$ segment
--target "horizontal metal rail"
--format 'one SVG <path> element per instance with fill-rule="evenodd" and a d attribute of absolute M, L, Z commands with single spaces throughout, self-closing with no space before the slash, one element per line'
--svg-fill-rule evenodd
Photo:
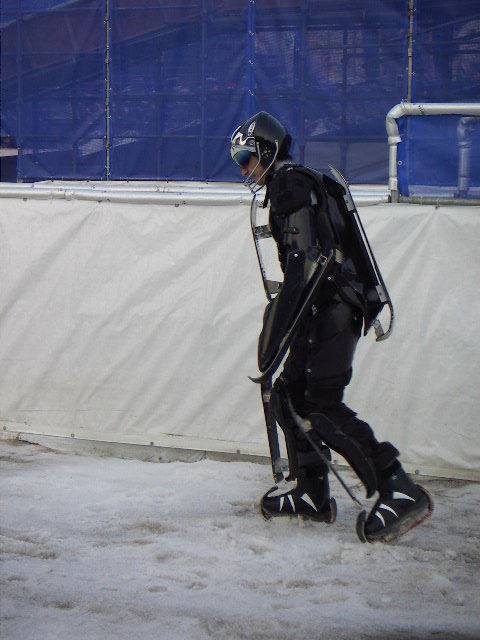
<path fill-rule="evenodd" d="M 427 205 L 441 206 L 448 205 L 471 206 L 480 206 L 480 199 L 453 198 L 424 196 L 406 196 L 398 195 L 398 203 L 422 204 Z"/>
<path fill-rule="evenodd" d="M 207 184 L 203 185 L 196 183 L 190 185 L 170 183 L 155 185 L 130 184 L 112 182 L 108 183 L 102 182 L 88 184 L 42 182 L 38 183 L 0 183 L 0 198 L 38 199 L 45 200 L 53 199 L 80 200 L 117 203 L 183 205 L 251 205 L 252 193 L 243 186 L 226 183 Z M 361 185 L 352 188 L 356 204 L 360 206 L 374 205 L 388 202 L 388 193 L 386 187 L 370 185 Z"/>

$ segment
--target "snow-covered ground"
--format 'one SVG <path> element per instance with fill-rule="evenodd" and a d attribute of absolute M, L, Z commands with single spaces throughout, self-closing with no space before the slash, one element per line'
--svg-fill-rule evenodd
<path fill-rule="evenodd" d="M 480 485 L 466 481 L 424 480 L 437 505 L 432 520 L 406 535 L 395 546 L 360 544 L 353 529 L 358 511 L 334 479 L 332 483 L 340 514 L 334 526 L 285 520 L 265 522 L 257 511 L 258 498 L 272 484 L 269 466 L 243 462 L 153 463 L 52 451 L 37 445 L 2 441 L 0 447 L 2 470 L 1 499 L 1 640 L 208 640 L 263 640 L 480 639 Z"/>

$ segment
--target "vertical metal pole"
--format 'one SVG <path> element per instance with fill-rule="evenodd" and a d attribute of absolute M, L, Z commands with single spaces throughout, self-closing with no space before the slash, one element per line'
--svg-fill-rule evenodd
<path fill-rule="evenodd" d="M 105 179 L 110 180 L 110 133 L 111 105 L 110 96 L 111 92 L 110 79 L 110 61 L 111 63 L 110 53 L 110 0 L 106 0 L 105 5 L 105 89 L 105 113 L 106 121 L 105 144 L 106 159 L 105 172 Z"/>
<path fill-rule="evenodd" d="M 17 179 L 19 182 L 23 182 L 23 169 L 22 164 L 24 143 L 23 138 L 23 93 L 22 70 L 21 39 L 22 16 L 20 6 L 20 0 L 17 0 L 16 7 L 17 36 L 16 41 L 16 60 L 17 82 L 17 146 L 18 150 L 17 165 Z"/>
<path fill-rule="evenodd" d="M 256 35 L 255 31 L 256 27 L 256 11 L 255 0 L 249 0 L 247 22 L 248 20 L 248 31 L 247 50 L 248 62 L 247 73 L 248 95 L 248 102 L 247 104 L 249 116 L 255 114 L 255 39 Z"/>
<path fill-rule="evenodd" d="M 408 25 L 407 48 L 408 63 L 407 68 L 407 102 L 411 103 L 413 98 L 413 59 L 414 37 L 414 31 L 415 23 L 414 16 L 416 11 L 415 4 L 415 0 L 408 0 Z M 407 183 L 410 184 L 410 152 L 411 130 L 411 120 L 407 117 L 406 137 L 405 144 L 405 165 L 404 170 L 407 175 Z M 398 174 L 398 165 L 397 167 L 397 176 Z"/>
<path fill-rule="evenodd" d="M 343 45 L 342 68 L 342 103 L 341 124 L 342 140 L 340 144 L 341 159 L 340 160 L 341 171 L 345 176 L 347 173 L 347 158 L 348 142 L 346 133 L 347 131 L 347 112 L 348 90 L 348 61 L 349 57 L 348 42 L 348 29 L 343 29 Z"/>
<path fill-rule="evenodd" d="M 407 53 L 408 57 L 407 76 L 407 102 L 412 102 L 413 86 L 413 55 L 414 33 L 414 15 L 416 10 L 415 7 L 415 0 L 409 0 L 408 5 L 408 14 L 409 18 L 408 27 L 408 46 Z"/>
<path fill-rule="evenodd" d="M 202 0 L 201 5 L 201 106 L 200 157 L 200 176 L 203 181 L 206 177 L 205 172 L 205 158 L 206 142 L 205 137 L 206 97 L 206 89 L 205 85 L 206 77 L 206 21 L 207 11 L 205 5 L 205 0 Z"/>
<path fill-rule="evenodd" d="M 301 29 L 299 46 L 300 66 L 300 114 L 299 147 L 299 162 L 303 164 L 305 160 L 305 149 L 306 145 L 305 132 L 306 106 L 305 81 L 305 69 L 307 54 L 307 16 L 308 4 L 307 0 L 303 0 Z"/>
<path fill-rule="evenodd" d="M 78 86 L 77 83 L 72 83 L 72 97 L 70 98 L 72 111 L 72 121 L 71 130 L 74 137 L 72 141 L 72 167 L 70 177 L 74 179 L 78 178 L 77 174 L 78 166 L 79 144 L 78 117 L 78 95 L 77 90 Z M 78 66 L 78 57 L 74 57 L 74 76 L 75 78 L 79 77 L 75 70 Z"/>

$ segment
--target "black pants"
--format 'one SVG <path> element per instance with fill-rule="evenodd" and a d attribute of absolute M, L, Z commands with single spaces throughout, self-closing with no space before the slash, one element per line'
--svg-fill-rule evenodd
<path fill-rule="evenodd" d="M 312 413 L 324 415 L 338 427 L 346 435 L 356 441 L 364 453 L 371 461 L 378 475 L 393 464 L 400 453 L 390 442 L 378 442 L 370 426 L 365 422 L 357 418 L 356 414 L 343 403 L 344 390 L 352 378 L 352 364 L 357 343 L 361 333 L 363 321 L 360 311 L 344 301 L 335 292 L 314 308 L 298 332 L 290 347 L 290 353 L 285 363 L 282 378 L 297 412 L 305 418 Z M 307 442 L 299 443 L 300 448 L 306 452 L 311 447 Z M 297 433 L 296 438 L 303 438 Z"/>

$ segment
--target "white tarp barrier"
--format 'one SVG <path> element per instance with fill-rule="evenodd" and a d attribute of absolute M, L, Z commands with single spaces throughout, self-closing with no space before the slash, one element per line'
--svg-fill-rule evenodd
<path fill-rule="evenodd" d="M 58 199 L 28 200 L 5 197 L 0 200 L 1 281 L 0 354 L 0 416 L 4 430 L 111 441 L 266 455 L 268 451 L 258 388 L 246 377 L 256 373 L 256 348 L 265 300 L 250 232 L 248 204 L 210 205 L 131 204 Z M 395 304 L 397 319 L 393 337 L 377 345 L 372 334 L 360 342 L 346 402 L 374 427 L 380 439 L 390 439 L 400 448 L 406 468 L 428 474 L 479 479 L 480 339 L 479 253 L 480 207 L 379 205 L 361 208 L 362 218 Z"/>

